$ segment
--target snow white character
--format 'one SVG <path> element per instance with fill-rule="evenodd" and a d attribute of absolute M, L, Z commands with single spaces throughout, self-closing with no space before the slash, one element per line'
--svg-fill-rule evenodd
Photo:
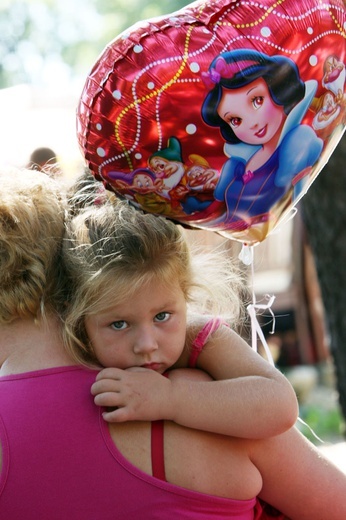
<path fill-rule="evenodd" d="M 202 119 L 210 126 L 219 127 L 222 136 L 226 142 L 224 150 L 228 159 L 223 166 L 219 180 L 214 191 L 214 207 L 221 204 L 226 206 L 226 218 L 216 219 L 215 223 L 222 220 L 237 227 L 237 223 L 246 227 L 258 222 L 263 222 L 269 219 L 271 208 L 293 188 L 293 201 L 299 196 L 309 173 L 320 155 L 323 147 L 323 142 L 309 125 L 300 124 L 312 101 L 317 88 L 317 81 L 311 80 L 305 83 L 301 80 L 297 66 L 291 59 L 283 56 L 271 56 L 252 50 L 242 49 L 223 53 L 216 57 L 211 64 L 208 71 L 202 75 L 203 81 L 210 90 L 202 105 Z"/>

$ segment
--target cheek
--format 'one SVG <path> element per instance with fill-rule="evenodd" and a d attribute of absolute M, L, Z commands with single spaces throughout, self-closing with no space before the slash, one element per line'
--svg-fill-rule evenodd
<path fill-rule="evenodd" d="M 97 325 L 91 320 L 87 318 L 85 321 L 85 329 L 87 336 L 89 340 L 92 344 L 94 347 L 97 342 L 98 330 L 98 329 Z"/>
<path fill-rule="evenodd" d="M 96 357 L 102 365 L 107 366 L 106 363 L 110 363 L 115 354 L 113 346 L 115 341 L 112 341 L 108 330 L 105 330 L 96 326 L 94 326 L 90 323 L 88 327 L 86 324 L 86 330 L 90 341 L 92 345 L 93 350 Z"/>
<path fill-rule="evenodd" d="M 186 324 L 186 320 L 185 316 L 182 316 L 177 322 L 174 333 L 175 333 L 175 337 L 177 342 L 180 346 L 185 344 L 186 334 L 186 329 L 187 325 Z"/>
<path fill-rule="evenodd" d="M 270 103 L 266 107 L 265 112 L 264 110 L 263 114 L 270 124 L 278 126 L 282 123 L 284 116 L 284 114 L 283 107 L 279 107 Z"/>
<path fill-rule="evenodd" d="M 99 339 L 94 349 L 95 354 L 102 366 L 107 367 L 128 368 L 128 360 L 126 354 L 122 348 L 118 348 L 119 346 L 114 343 L 111 344 L 103 342 Z"/>
<path fill-rule="evenodd" d="M 235 135 L 242 141 L 246 141 L 247 137 L 248 137 L 248 133 L 246 128 L 244 128 L 244 125 L 242 125 L 237 128 L 231 127 L 232 128 Z"/>

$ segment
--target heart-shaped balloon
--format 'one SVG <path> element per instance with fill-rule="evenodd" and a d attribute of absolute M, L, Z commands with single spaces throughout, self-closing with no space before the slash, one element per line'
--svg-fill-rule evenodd
<path fill-rule="evenodd" d="M 88 165 L 95 177 L 116 193 L 144 211 L 159 214 L 188 226 L 211 230 L 247 244 L 259 243 L 290 211 L 304 194 L 326 163 L 345 131 L 345 112 L 346 9 L 343 0 L 260 0 L 219 0 L 215 1 L 198 1 L 171 15 L 141 22 L 120 35 L 106 47 L 87 78 L 77 109 L 77 130 L 80 147 Z"/>

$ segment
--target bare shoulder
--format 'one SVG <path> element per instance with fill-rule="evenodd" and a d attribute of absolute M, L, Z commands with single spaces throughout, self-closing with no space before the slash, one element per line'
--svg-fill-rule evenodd
<path fill-rule="evenodd" d="M 209 321 L 213 319 L 213 316 L 209 315 L 190 314 L 188 317 L 187 328 L 187 341 L 188 341 L 192 342 L 200 331 Z"/>
<path fill-rule="evenodd" d="M 209 336 L 208 341 L 208 346 L 213 345 L 213 342 L 225 340 L 236 342 L 239 342 L 244 345 L 248 345 L 241 337 L 232 327 L 229 323 L 221 321 L 220 325 L 216 328 L 214 332 Z M 191 315 L 188 320 L 187 327 L 187 344 L 191 345 L 195 338 L 205 325 L 215 319 L 215 316 L 209 315 Z"/>

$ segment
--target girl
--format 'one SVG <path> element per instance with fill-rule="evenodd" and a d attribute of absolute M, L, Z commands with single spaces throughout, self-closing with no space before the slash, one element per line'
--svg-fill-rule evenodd
<path fill-rule="evenodd" d="M 210 91 L 205 98 L 202 108 L 202 117 L 208 125 L 219 127 L 222 137 L 226 140 L 225 153 L 229 158 L 223 166 L 219 180 L 214 192 L 215 200 L 226 205 L 228 223 L 243 222 L 244 226 L 268 220 L 270 209 L 294 186 L 294 199 L 299 195 L 303 187 L 304 179 L 321 154 L 323 143 L 316 135 L 312 128 L 306 125 L 301 125 L 301 121 L 312 101 L 317 85 L 315 81 L 302 82 L 296 64 L 285 56 L 269 56 L 253 50 L 241 49 L 221 54 L 212 61 L 208 72 L 201 77 Z"/>
<path fill-rule="evenodd" d="M 236 291 L 241 283 L 228 259 L 219 252 L 208 257 L 201 255 L 193 257 L 180 227 L 161 217 L 143 213 L 124 202 L 120 201 L 89 209 L 73 218 L 69 224 L 64 245 L 64 260 L 69 279 L 69 304 L 66 310 L 64 335 L 70 354 L 80 363 L 106 367 L 98 376 L 92 390 L 97 404 L 114 408 L 103 416 L 108 421 L 171 419 L 182 425 L 245 438 L 263 438 L 281 433 L 293 425 L 297 417 L 297 401 L 293 389 L 285 377 L 257 354 L 233 331 L 225 323 L 225 308 L 229 312 L 233 303 L 238 302 Z M 169 368 L 197 366 L 219 381 L 191 385 L 187 380 L 178 384 L 163 376 Z M 196 309 L 206 315 L 199 318 L 190 314 Z M 206 314 L 223 315 L 223 318 L 208 318 Z M 205 345 L 211 334 L 213 339 Z"/>

